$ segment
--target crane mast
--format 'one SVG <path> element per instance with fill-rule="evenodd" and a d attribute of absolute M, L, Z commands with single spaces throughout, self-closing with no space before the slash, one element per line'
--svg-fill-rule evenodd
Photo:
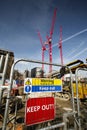
<path fill-rule="evenodd" d="M 61 65 L 63 65 L 63 58 L 62 45 L 62 26 L 60 26 L 60 37 L 58 46 L 60 51 L 60 53 Z"/>
<path fill-rule="evenodd" d="M 52 63 L 52 37 L 54 29 L 54 26 L 56 17 L 57 7 L 54 11 L 53 18 L 52 19 L 52 23 L 50 31 L 50 35 L 48 36 L 47 37 L 48 44 L 49 48 L 49 62 Z M 49 72 L 52 72 L 52 65 L 49 65 Z"/>
<path fill-rule="evenodd" d="M 43 43 L 41 35 L 39 31 L 38 32 L 38 37 L 39 37 L 42 48 L 42 62 L 44 62 L 44 52 L 46 49 L 45 45 Z M 42 64 L 42 69 L 44 72 L 44 64 Z"/>

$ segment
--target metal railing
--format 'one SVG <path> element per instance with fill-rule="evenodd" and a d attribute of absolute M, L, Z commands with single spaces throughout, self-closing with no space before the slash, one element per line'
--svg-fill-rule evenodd
<path fill-rule="evenodd" d="M 87 68 L 77 68 L 75 73 L 76 81 L 76 98 L 77 102 L 76 103 L 77 115 L 77 119 L 79 130 L 83 129 L 81 127 L 81 121 L 80 114 L 81 116 L 80 107 L 80 101 L 79 96 L 78 83 L 78 74 L 80 70 L 85 71 L 87 71 Z"/>
<path fill-rule="evenodd" d="M 43 62 L 35 60 L 24 59 L 20 59 L 20 60 L 15 61 L 12 66 L 10 76 L 10 85 L 9 85 L 7 98 L 5 112 L 4 117 L 3 126 L 2 130 L 6 130 L 7 121 L 8 115 L 9 104 L 11 96 L 11 92 L 13 80 L 13 76 L 15 65 L 20 62 L 24 62 L 22 61 L 27 62 L 36 63 L 50 65 L 61 67 L 61 65 L 59 64 L 50 63 L 46 62 Z M 75 118 L 75 109 L 74 96 L 72 84 L 72 73 L 70 69 L 66 66 L 64 67 L 66 67 L 70 70 L 71 80 L 70 79 L 71 83 L 72 97 L 71 96 L 72 106 L 72 113 L 67 113 L 65 117 L 64 115 L 64 121 L 63 122 L 56 125 L 50 127 L 48 126 L 47 128 L 43 129 L 40 130 L 47 130 L 53 128 L 51 127 L 55 128 L 63 126 L 64 128 L 64 130 L 67 130 L 66 125 L 67 127 L 66 122 L 67 124 L 66 119 L 69 115 L 74 115 Z M 74 121 L 75 125 L 76 125 L 76 124 Z"/>

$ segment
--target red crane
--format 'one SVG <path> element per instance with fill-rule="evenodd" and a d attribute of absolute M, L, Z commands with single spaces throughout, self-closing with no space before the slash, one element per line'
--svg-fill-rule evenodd
<path fill-rule="evenodd" d="M 47 42 L 49 46 L 49 62 L 52 63 L 52 37 L 54 29 L 54 27 L 56 16 L 57 9 L 55 9 L 54 12 L 53 16 L 52 23 L 50 31 L 50 35 L 48 36 L 47 37 L 47 41 L 49 42 Z M 52 65 L 50 65 L 49 68 L 49 72 L 52 72 Z"/>
<path fill-rule="evenodd" d="M 43 44 L 42 38 L 40 32 L 38 30 L 38 34 L 42 48 L 42 62 L 44 62 L 44 52 L 46 49 L 45 44 Z M 44 64 L 42 64 L 42 69 L 44 72 Z"/>
<path fill-rule="evenodd" d="M 60 53 L 61 65 L 63 65 L 63 58 L 62 45 L 62 26 L 60 26 L 60 37 L 58 46 L 60 50 Z"/>

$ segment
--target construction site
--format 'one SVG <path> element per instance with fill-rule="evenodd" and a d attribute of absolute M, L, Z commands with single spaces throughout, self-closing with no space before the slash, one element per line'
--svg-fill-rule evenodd
<path fill-rule="evenodd" d="M 60 26 L 60 34 L 59 39 L 58 48 L 60 52 L 60 56 L 61 64 L 53 63 L 52 54 L 52 39 L 54 28 L 55 21 L 56 17 L 57 9 L 55 9 L 53 14 L 52 23 L 49 35 L 46 36 L 47 38 L 46 42 L 43 45 L 43 41 L 39 29 L 37 32 L 41 45 L 42 53 L 42 61 L 38 60 L 22 58 L 22 59 L 15 60 L 15 56 L 14 52 L 8 50 L 0 49 L 0 130 L 87 130 L 87 59 L 85 59 L 85 62 L 79 59 L 76 60 L 69 63 L 65 64 L 64 63 L 62 48 L 62 26 Z M 21 61 L 24 67 L 25 67 L 24 71 L 21 72 L 20 70 L 16 69 L 16 65 L 20 63 Z M 47 51 L 49 52 L 49 61 L 45 62 L 44 54 L 46 50 Z M 44 71 L 45 66 L 49 66 L 47 72 Z M 27 62 L 28 64 L 28 69 L 30 65 L 30 70 L 26 69 Z M 54 68 L 56 67 L 56 68 L 55 72 Z M 20 68 L 21 70 L 21 65 Z"/>
<path fill-rule="evenodd" d="M 4 50 L 0 50 L 0 56 L 1 60 L 0 69 L 0 76 L 1 80 L 0 81 L 1 85 L 0 90 L 0 129 L 5 130 L 9 130 L 13 129 L 18 130 L 51 130 L 49 129 L 57 130 L 55 129 L 64 130 L 86 130 L 87 126 L 87 77 L 81 77 L 83 76 L 78 74 L 79 71 L 86 72 L 87 70 L 87 64 L 86 64 L 79 60 L 73 62 L 68 64 L 65 66 L 45 62 L 26 59 L 20 59 L 16 61 L 14 61 L 14 53 L 9 51 Z M 51 72 L 46 75 L 44 73 L 42 67 L 36 67 L 31 69 L 31 71 L 25 70 L 24 73 L 21 73 L 17 70 L 15 70 L 15 66 L 18 62 L 22 62 L 21 61 L 32 63 L 43 64 L 49 65 L 49 69 L 53 66 L 57 66 L 58 68 L 60 67 L 59 71 L 55 72 Z M 34 91 L 32 88 L 32 92 L 30 92 L 31 78 L 32 80 L 32 86 L 34 83 Z M 40 115 L 38 115 L 39 110 L 41 106 L 42 105 L 43 105 L 44 113 L 40 111 Z M 29 111 L 29 117 L 27 116 L 27 112 L 25 111 Z M 37 83 L 40 87 L 41 88 L 37 89 L 38 88 Z M 49 104 L 48 106 L 47 108 L 47 103 Z M 10 79 L 9 81 L 6 79 Z M 29 105 L 30 103 L 30 106 L 26 106 Z M 55 86 L 56 83 L 56 88 Z M 39 103 L 41 102 L 42 104 Z M 45 107 L 46 104 L 46 109 Z"/>

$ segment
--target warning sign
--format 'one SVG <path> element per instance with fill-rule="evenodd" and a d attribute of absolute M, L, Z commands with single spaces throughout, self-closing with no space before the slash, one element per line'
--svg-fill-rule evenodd
<path fill-rule="evenodd" d="M 24 82 L 24 93 L 27 93 L 31 92 L 32 83 L 32 79 L 30 78 L 26 78 Z"/>
<path fill-rule="evenodd" d="M 52 120 L 55 118 L 55 107 L 54 98 L 52 97 L 45 97 L 41 98 L 31 98 L 26 101 L 25 117 L 25 124 L 27 125 L 31 125 L 36 124 L 47 121 Z"/>
<path fill-rule="evenodd" d="M 41 78 L 37 79 L 39 78 L 33 78 L 32 81 L 32 86 L 35 85 L 39 85 L 44 86 L 44 85 L 48 86 L 51 85 L 49 86 L 61 85 L 62 84 L 62 80 L 60 79 L 55 79 Z"/>
<path fill-rule="evenodd" d="M 24 84 L 24 91 L 25 93 L 34 92 L 61 92 L 62 90 L 62 80 L 60 79 L 55 79 L 41 78 L 26 78 Z"/>
<path fill-rule="evenodd" d="M 25 85 L 31 85 L 30 79 L 27 79 L 25 83 Z"/>

